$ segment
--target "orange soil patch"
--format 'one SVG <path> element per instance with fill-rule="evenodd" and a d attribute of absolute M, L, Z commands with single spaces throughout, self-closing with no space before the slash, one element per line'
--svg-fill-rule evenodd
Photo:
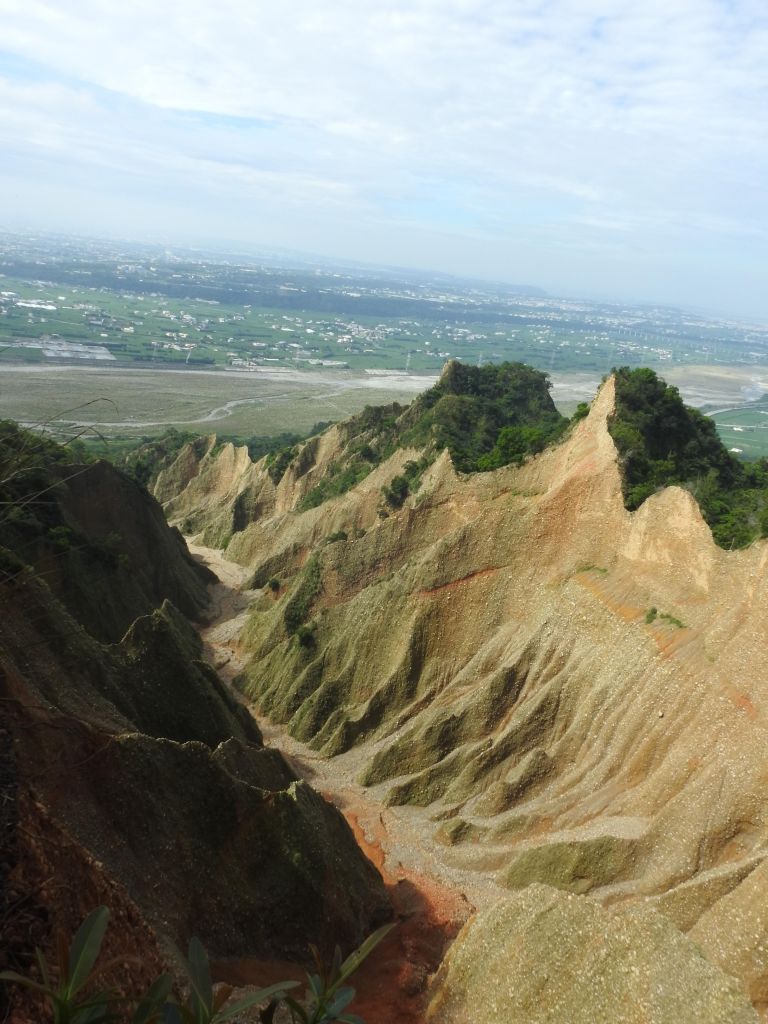
<path fill-rule="evenodd" d="M 574 577 L 575 581 L 587 590 L 604 605 L 625 622 L 631 622 L 644 615 L 645 609 L 635 605 L 622 603 L 611 600 L 601 582 L 586 575 L 587 570 L 583 570 Z"/>
<path fill-rule="evenodd" d="M 425 875 L 405 870 L 400 865 L 395 873 L 388 869 L 383 844 L 386 839 L 386 829 L 381 821 L 374 828 L 374 837 L 367 837 L 354 811 L 343 812 L 362 850 L 383 874 L 398 924 L 363 965 L 353 981 L 358 993 L 352 1008 L 370 1024 L 422 1024 L 424 1008 L 424 993 L 429 976 L 437 969 L 448 945 L 470 913 L 471 907 L 463 895 L 440 884 Z"/>
<path fill-rule="evenodd" d="M 650 628 L 649 630 L 659 651 L 664 658 L 669 658 L 676 654 L 682 648 L 689 644 L 693 639 L 691 630 L 687 627 L 666 627 L 662 632 L 657 628 Z"/>
<path fill-rule="evenodd" d="M 400 864 L 394 872 L 387 867 L 386 849 L 387 833 L 382 821 L 366 824 L 370 834 L 363 828 L 355 810 L 342 810 L 361 848 L 382 874 L 392 903 L 396 926 L 349 981 L 358 993 L 350 1008 L 370 1024 L 424 1024 L 426 984 L 439 965 L 449 944 L 473 909 L 463 894 L 439 884 L 425 875 L 403 869 Z M 245 958 L 212 963 L 212 974 L 215 981 L 238 986 L 252 985 L 263 986 L 290 979 L 305 981 L 303 966 L 284 961 Z"/>
<path fill-rule="evenodd" d="M 758 716 L 757 710 L 750 698 L 738 691 L 729 692 L 729 697 L 736 707 L 745 712 L 748 718 L 752 721 L 756 720 Z"/>
<path fill-rule="evenodd" d="M 432 596 L 438 593 L 455 588 L 462 584 L 474 579 L 494 574 L 504 567 L 492 567 L 484 569 L 477 570 L 460 578 L 435 587 L 421 590 L 417 592 L 417 597 L 423 597 Z"/>

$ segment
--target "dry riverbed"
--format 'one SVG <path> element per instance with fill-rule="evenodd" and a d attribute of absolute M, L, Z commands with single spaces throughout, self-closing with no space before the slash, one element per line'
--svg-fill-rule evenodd
<path fill-rule="evenodd" d="M 488 903 L 500 893 L 495 886 L 474 875 L 449 869 L 435 853 L 432 824 L 423 809 L 385 807 L 379 791 L 361 786 L 355 779 L 368 753 L 353 750 L 330 761 L 289 735 L 283 726 L 264 718 L 251 706 L 267 745 L 280 749 L 296 773 L 342 811 L 363 851 L 381 872 L 390 894 L 398 925 L 356 976 L 357 998 L 353 1008 L 370 1024 L 418 1024 L 422 1020 L 424 993 L 429 976 L 436 970 L 449 943 L 477 905 Z M 245 667 L 246 657 L 238 642 L 251 604 L 261 592 L 245 589 L 250 571 L 224 558 L 221 552 L 187 540 L 192 554 L 216 574 L 220 582 L 211 585 L 211 613 L 200 629 L 206 657 L 228 683 Z M 216 965 L 217 977 L 232 984 L 264 984 L 296 974 L 294 965 L 245 959 Z"/>

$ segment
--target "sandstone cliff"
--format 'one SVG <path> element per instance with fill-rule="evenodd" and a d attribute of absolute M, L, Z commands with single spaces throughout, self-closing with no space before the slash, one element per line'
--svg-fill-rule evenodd
<path fill-rule="evenodd" d="M 617 454 L 606 424 L 613 408 L 613 381 L 606 382 L 588 415 L 563 442 L 520 467 L 469 475 L 457 474 L 446 452 L 423 474 L 418 491 L 383 519 L 378 513 L 381 485 L 419 452 L 397 452 L 355 488 L 317 508 L 301 511 L 293 483 L 229 541 L 228 555 L 253 569 L 256 584 L 277 576 L 281 589 L 257 602 L 242 638 L 251 658 L 241 685 L 261 710 L 331 757 L 350 751 L 363 764 L 361 779 L 394 804 L 411 804 L 430 817 L 447 865 L 494 878 L 512 891 L 538 881 L 613 903 L 649 904 L 696 938 L 711 958 L 740 977 L 758 1007 L 768 1007 L 768 940 L 756 905 L 768 902 L 762 865 L 768 847 L 764 749 L 768 668 L 766 606 L 768 543 L 733 552 L 717 548 L 692 496 L 677 486 L 658 492 L 632 514 L 624 508 Z M 337 444 L 330 433 L 315 442 L 315 453 Z"/>

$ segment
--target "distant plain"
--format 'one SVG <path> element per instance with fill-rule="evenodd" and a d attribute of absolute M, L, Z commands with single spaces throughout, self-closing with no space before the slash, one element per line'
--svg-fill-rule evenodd
<path fill-rule="evenodd" d="M 242 439 L 309 432 L 317 423 L 343 419 L 369 405 L 406 401 L 433 384 L 449 357 L 477 364 L 519 360 L 551 374 L 553 399 L 565 415 L 595 394 L 603 375 L 616 365 L 649 366 L 682 392 L 685 401 L 714 416 L 726 445 L 749 459 L 768 454 L 768 326 L 668 308 L 554 298 L 537 290 L 380 268 L 337 268 L 308 259 L 286 267 L 240 254 L 212 256 L 127 243 L 0 234 L 0 416 L 47 427 L 62 436 L 85 427 L 126 443 L 173 428 Z"/>
<path fill-rule="evenodd" d="M 317 423 L 343 419 L 369 405 L 407 402 L 436 381 L 436 375 L 406 375 L 374 376 L 352 371 L 306 371 L 275 368 L 252 371 L 160 369 L 106 366 L 7 363 L 0 367 L 0 416 L 29 424 L 47 424 L 54 432 L 65 432 L 89 424 L 106 436 L 130 439 L 158 435 L 170 426 L 198 433 L 215 433 L 242 438 L 286 432 L 305 433 Z M 660 366 L 655 367 L 668 382 L 680 388 L 685 401 L 713 414 L 726 446 L 741 448 L 746 457 L 768 456 L 768 366 Z M 570 415 L 579 401 L 590 400 L 599 385 L 600 376 L 591 372 L 552 373 L 552 395 L 562 412 Z"/>

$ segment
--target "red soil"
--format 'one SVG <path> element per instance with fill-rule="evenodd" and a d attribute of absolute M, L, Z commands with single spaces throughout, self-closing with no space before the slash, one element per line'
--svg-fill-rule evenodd
<path fill-rule="evenodd" d="M 398 867 L 395 872 L 388 868 L 385 851 L 386 830 L 380 822 L 372 839 L 367 837 L 354 810 L 343 811 L 362 850 L 381 872 L 388 889 L 395 915 L 396 926 L 350 980 L 358 994 L 349 1009 L 364 1018 L 367 1024 L 423 1024 L 426 986 L 429 978 L 438 967 L 448 945 L 472 910 L 465 897 L 425 876 Z M 266 985 L 290 978 L 304 979 L 303 968 L 286 962 L 244 959 L 212 964 L 214 979 L 234 985 Z"/>
<path fill-rule="evenodd" d="M 430 588 L 418 591 L 418 597 L 426 597 L 435 595 L 439 593 L 453 589 L 476 578 L 480 578 L 495 574 L 503 567 L 491 567 L 474 571 L 464 576 L 452 581 Z"/>
<path fill-rule="evenodd" d="M 358 994 L 353 1007 L 370 1024 L 420 1024 L 423 1020 L 425 990 L 429 977 L 438 967 L 448 945 L 470 913 L 471 908 L 463 895 L 439 884 L 430 878 L 399 868 L 395 873 L 388 869 L 382 844 L 387 835 L 382 823 L 372 841 L 367 838 L 353 810 L 344 813 L 362 850 L 381 872 L 388 889 L 398 924 L 363 965 L 353 980 Z"/>

